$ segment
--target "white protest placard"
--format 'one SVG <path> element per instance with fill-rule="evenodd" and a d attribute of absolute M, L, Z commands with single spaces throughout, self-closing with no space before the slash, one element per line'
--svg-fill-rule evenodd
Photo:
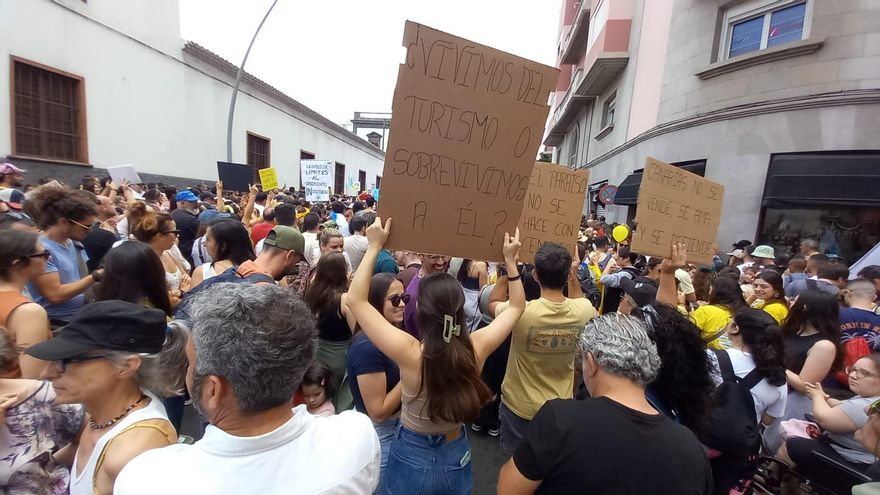
<path fill-rule="evenodd" d="M 329 192 L 334 180 L 334 162 L 323 160 L 301 160 L 303 188 L 305 189 L 307 201 L 329 201 Z"/>
<path fill-rule="evenodd" d="M 107 167 L 107 171 L 114 183 L 118 185 L 122 183 L 125 179 L 131 184 L 140 184 L 142 182 L 134 166 L 130 164 L 125 165 L 123 165 L 112 167 Z"/>

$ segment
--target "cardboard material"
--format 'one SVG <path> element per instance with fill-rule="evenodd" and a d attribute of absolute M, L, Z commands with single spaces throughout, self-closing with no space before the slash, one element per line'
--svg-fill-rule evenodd
<path fill-rule="evenodd" d="M 142 182 L 134 166 L 129 164 L 112 167 L 107 167 L 107 171 L 114 183 L 120 186 L 125 179 L 131 184 L 141 184 Z"/>
<path fill-rule="evenodd" d="M 549 110 L 548 95 L 556 86 L 558 70 L 409 21 L 405 24 L 403 44 L 407 49 L 405 63 L 400 65 L 392 106 L 392 127 L 382 177 L 383 192 L 379 208 L 379 216 L 394 218 L 394 225 L 387 243 L 389 248 L 491 261 L 502 261 L 503 233 L 514 231 L 517 226 Z"/>
<path fill-rule="evenodd" d="M 269 191 L 278 188 L 278 182 L 276 170 L 273 168 L 267 168 L 263 169 L 260 169 L 259 172 L 260 179 L 263 191 Z"/>
<path fill-rule="evenodd" d="M 673 243 L 686 243 L 688 252 L 688 262 L 711 266 L 714 253 L 713 245 L 716 241 L 722 209 L 724 186 L 679 168 L 649 157 L 646 162 L 638 197 L 638 207 L 636 216 L 637 226 L 632 239 L 632 249 L 645 255 L 669 257 Z"/>
<path fill-rule="evenodd" d="M 302 179 L 307 201 L 329 201 L 330 190 L 334 181 L 335 167 L 333 161 L 317 160 L 301 160 Z"/>
<path fill-rule="evenodd" d="M 249 185 L 253 183 L 254 175 L 251 165 L 217 161 L 217 166 L 219 179 L 223 182 L 224 190 L 228 191 L 245 192 L 249 192 Z"/>
<path fill-rule="evenodd" d="M 533 265 L 535 254 L 543 243 L 552 242 L 564 246 L 575 256 L 574 246 L 578 237 L 581 217 L 589 180 L 589 171 L 585 169 L 574 170 L 560 165 L 537 162 L 531 176 L 519 223 L 521 243 L 520 260 Z"/>

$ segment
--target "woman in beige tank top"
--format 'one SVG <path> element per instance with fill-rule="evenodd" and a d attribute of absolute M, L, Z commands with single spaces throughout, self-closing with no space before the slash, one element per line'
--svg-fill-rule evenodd
<path fill-rule="evenodd" d="M 380 350 L 399 365 L 402 387 L 401 425 L 391 445 L 387 474 L 388 490 L 394 493 L 471 493 L 472 481 L 469 445 L 463 423 L 477 417 L 481 406 L 491 400 L 491 392 L 479 376 L 485 360 L 508 336 L 525 308 L 525 296 L 519 277 L 510 278 L 510 307 L 488 326 L 470 336 L 465 328 L 464 297 L 461 285 L 452 277 L 444 273 L 431 275 L 420 281 L 417 314 L 423 340 L 419 341 L 390 324 L 367 300 L 373 265 L 390 231 L 391 219 L 383 226 L 378 218 L 367 230 L 369 246 L 351 285 L 348 303 L 362 329 Z M 503 251 L 508 273 L 517 273 L 516 259 L 520 246 L 518 229 L 515 236 L 505 235 Z"/>

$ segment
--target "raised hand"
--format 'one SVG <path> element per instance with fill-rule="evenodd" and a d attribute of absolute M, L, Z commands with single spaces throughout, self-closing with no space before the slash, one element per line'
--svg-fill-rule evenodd
<path fill-rule="evenodd" d="M 509 233 L 505 233 L 503 249 L 502 250 L 505 261 L 515 264 L 520 248 L 521 248 L 520 233 L 518 226 L 513 237 L 511 237 Z"/>
<path fill-rule="evenodd" d="M 366 234 L 369 244 L 374 245 L 383 246 L 387 239 L 390 231 L 392 221 L 391 217 L 387 219 L 384 226 L 382 224 L 381 218 L 377 217 L 373 224 L 367 228 Z"/>
<path fill-rule="evenodd" d="M 661 265 L 661 269 L 663 273 L 673 273 L 678 269 L 684 268 L 687 264 L 687 251 L 686 244 L 681 243 L 671 245 L 671 256 L 663 261 Z"/>

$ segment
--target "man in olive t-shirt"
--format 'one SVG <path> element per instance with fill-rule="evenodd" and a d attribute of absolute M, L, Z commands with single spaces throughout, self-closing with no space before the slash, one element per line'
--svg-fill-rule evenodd
<path fill-rule="evenodd" d="M 502 401 L 499 414 L 501 426 L 501 448 L 508 456 L 512 453 L 522 437 L 529 422 L 546 401 L 557 398 L 572 398 L 575 374 L 576 342 L 586 323 L 599 315 L 588 299 L 584 298 L 573 270 L 577 269 L 568 250 L 558 244 L 546 243 L 536 252 L 534 276 L 541 286 L 541 298 L 527 303 L 525 311 L 512 332 L 510 352 L 502 388 Z M 506 279 L 501 279 L 490 299 L 490 307 L 497 316 L 507 308 L 508 302 L 498 303 L 496 297 L 501 298 L 506 288 Z M 570 298 L 564 295 L 563 289 L 567 284 Z"/>

